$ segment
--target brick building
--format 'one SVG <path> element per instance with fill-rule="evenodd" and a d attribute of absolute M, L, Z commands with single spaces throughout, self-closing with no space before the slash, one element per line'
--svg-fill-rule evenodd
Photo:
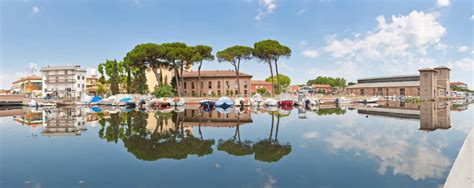
<path fill-rule="evenodd" d="M 204 96 L 229 96 L 233 93 L 234 94 L 238 94 L 238 88 L 236 76 L 236 72 L 231 70 L 216 70 L 214 71 L 201 71 L 201 84 L 198 83 L 198 71 L 193 71 L 183 72 L 184 84 L 183 86 L 184 90 L 184 96 L 197 96 L 200 91 Z M 251 82 L 252 75 L 241 72 L 239 74 L 240 81 L 240 85 L 242 94 L 250 94 Z"/>
<path fill-rule="evenodd" d="M 251 80 L 251 87 L 250 92 L 253 94 L 257 92 L 257 89 L 264 88 L 265 88 L 267 92 L 271 92 L 272 88 L 272 86 L 271 82 L 267 82 L 264 80 Z"/>
<path fill-rule="evenodd" d="M 435 99 L 439 97 L 448 97 L 450 94 L 449 77 L 450 79 L 450 69 L 446 67 L 437 67 L 433 69 L 430 68 L 420 69 L 418 75 L 391 76 L 383 77 L 366 78 L 357 80 L 357 84 L 350 86 L 346 89 L 347 94 L 361 95 L 378 96 L 419 96 L 424 99 Z"/>

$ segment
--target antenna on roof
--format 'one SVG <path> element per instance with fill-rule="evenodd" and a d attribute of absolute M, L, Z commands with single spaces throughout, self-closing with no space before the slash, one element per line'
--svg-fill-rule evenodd
<path fill-rule="evenodd" d="M 38 69 L 36 64 L 32 63 L 31 63 L 27 66 L 26 70 L 29 70 L 31 73 L 32 76 Z"/>

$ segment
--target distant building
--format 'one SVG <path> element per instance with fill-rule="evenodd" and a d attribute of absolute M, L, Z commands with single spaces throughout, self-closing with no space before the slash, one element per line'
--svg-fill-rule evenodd
<path fill-rule="evenodd" d="M 198 96 L 198 92 L 200 92 L 205 96 L 230 96 L 232 92 L 234 94 L 238 94 L 238 87 L 236 77 L 236 72 L 229 70 L 216 70 L 212 71 L 201 71 L 201 83 L 198 83 L 198 71 L 183 72 L 184 83 L 183 87 L 185 96 Z M 241 90 L 242 94 L 250 94 L 251 82 L 252 76 L 246 73 L 240 72 L 240 82 Z"/>
<path fill-rule="evenodd" d="M 300 90 L 300 86 L 296 85 L 291 85 L 290 87 L 290 91 L 291 93 L 295 93 L 299 91 Z"/>
<path fill-rule="evenodd" d="M 86 70 L 81 68 L 79 65 L 70 65 L 66 66 L 49 66 L 41 68 L 43 85 L 43 97 L 64 98 L 77 98 L 82 96 L 86 91 Z"/>
<path fill-rule="evenodd" d="M 332 91 L 332 86 L 331 86 L 327 84 L 313 84 L 311 85 L 312 87 L 314 92 L 321 93 L 321 91 L 324 93 L 331 93 Z"/>
<path fill-rule="evenodd" d="M 89 75 L 91 76 L 86 76 L 86 93 L 90 95 L 96 95 L 97 93 L 97 89 L 99 84 L 98 80 L 97 75 Z"/>
<path fill-rule="evenodd" d="M 42 92 L 42 77 L 34 75 L 22 77 L 18 80 L 12 82 L 12 88 L 11 92 L 14 94 L 25 94 L 31 96 L 41 96 Z"/>
<path fill-rule="evenodd" d="M 257 90 L 262 88 L 266 89 L 267 92 L 271 92 L 272 88 L 272 86 L 271 82 L 268 82 L 264 80 L 252 80 L 250 81 L 251 85 L 250 93 L 254 94 L 257 93 Z"/>
<path fill-rule="evenodd" d="M 467 89 L 468 87 L 469 86 L 465 83 L 461 82 L 450 82 L 450 87 L 454 87 L 455 86 L 460 88 Z"/>
<path fill-rule="evenodd" d="M 420 74 L 416 75 L 392 76 L 359 79 L 355 85 L 347 87 L 346 94 L 381 96 L 419 96 L 423 99 L 435 99 L 439 97 L 450 97 L 450 91 L 449 81 L 450 75 L 450 69 L 446 67 L 437 67 L 433 69 L 429 68 L 419 70 Z"/>

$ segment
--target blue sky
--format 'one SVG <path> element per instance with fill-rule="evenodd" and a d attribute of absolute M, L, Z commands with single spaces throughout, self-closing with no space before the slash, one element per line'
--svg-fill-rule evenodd
<path fill-rule="evenodd" d="M 9 87 L 11 81 L 27 73 L 26 69 L 29 64 L 35 64 L 39 67 L 49 65 L 79 64 L 92 69 L 107 59 L 122 59 L 128 51 L 138 44 L 151 42 L 156 43 L 179 41 L 190 45 L 205 44 L 212 46 L 215 52 L 233 45 L 244 45 L 253 46 L 254 42 L 266 39 L 276 39 L 293 50 L 292 57 L 281 61 L 281 73 L 290 76 L 295 84 L 303 83 L 318 76 L 339 76 L 355 82 L 356 78 L 386 75 L 415 74 L 419 68 L 443 65 L 452 68 L 452 81 L 462 81 L 468 83 L 472 89 L 474 65 L 473 54 L 474 31 L 473 2 L 469 0 L 393 0 L 389 1 L 369 0 L 222 0 L 187 1 L 173 0 L 157 1 L 137 0 L 65 1 L 43 0 L 39 1 L 29 0 L 1 0 L 1 53 L 0 88 Z M 242 63 L 242 71 L 254 75 L 254 79 L 263 79 L 269 75 L 268 67 L 262 63 L 255 60 Z M 231 69 L 230 64 L 207 61 L 202 69 Z"/>

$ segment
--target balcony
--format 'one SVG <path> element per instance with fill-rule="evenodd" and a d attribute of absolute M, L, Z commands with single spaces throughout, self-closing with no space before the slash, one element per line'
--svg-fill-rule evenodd
<path fill-rule="evenodd" d="M 62 83 L 74 83 L 77 81 L 74 79 L 47 79 L 46 78 L 45 83 L 49 84 Z"/>

